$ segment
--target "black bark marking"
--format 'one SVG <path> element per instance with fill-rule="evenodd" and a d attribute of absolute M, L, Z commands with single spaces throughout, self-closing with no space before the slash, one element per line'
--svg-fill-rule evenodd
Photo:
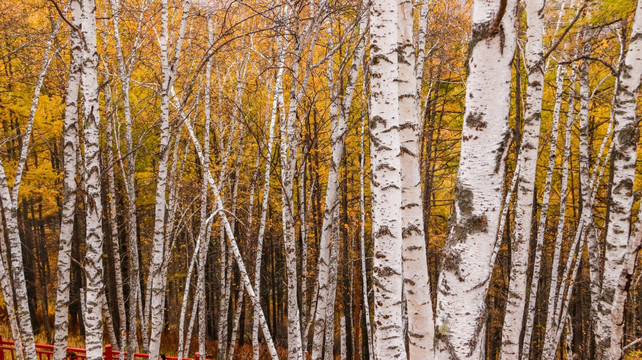
<path fill-rule="evenodd" d="M 479 113 L 476 113 L 470 112 L 466 118 L 466 126 L 467 126 L 474 129 L 478 131 L 481 131 L 488 126 L 487 122 L 483 121 L 483 115 Z"/>

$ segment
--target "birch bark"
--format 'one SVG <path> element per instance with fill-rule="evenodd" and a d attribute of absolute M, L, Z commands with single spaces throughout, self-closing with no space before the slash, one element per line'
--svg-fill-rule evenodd
<path fill-rule="evenodd" d="M 319 247 L 318 271 L 317 280 L 318 288 L 316 296 L 316 310 L 314 316 L 314 326 L 312 359 L 318 359 L 322 357 L 325 335 L 330 330 L 325 330 L 328 322 L 332 323 L 332 335 L 333 333 L 334 315 L 330 316 L 330 307 L 334 307 L 334 297 L 331 293 L 335 291 L 336 283 L 336 261 L 332 260 L 332 250 L 339 247 L 338 230 L 333 228 L 337 226 L 339 219 L 339 167 L 345 151 L 345 139 L 348 119 L 357 79 L 365 50 L 364 40 L 360 40 L 356 45 L 354 58 L 349 70 L 343 102 L 338 95 L 338 91 L 332 61 L 329 65 L 328 75 L 331 91 L 330 115 L 331 125 L 331 152 L 332 152 L 328 174 L 325 201 L 325 205 L 321 236 Z M 364 34 L 366 29 L 365 14 L 362 14 L 362 19 L 360 23 L 360 37 Z M 336 252 L 335 260 L 339 256 Z M 332 41 L 329 47 L 333 47 Z"/>
<path fill-rule="evenodd" d="M 558 249 L 561 249 L 561 245 L 563 240 L 565 219 L 568 196 L 568 189 L 569 171 L 571 151 L 571 143 L 572 127 L 574 123 L 572 95 L 573 97 L 575 92 L 571 91 L 569 98 L 569 108 L 565 130 L 564 157 L 562 161 L 562 177 L 560 187 L 560 200 L 558 221 L 556 230 L 555 249 L 554 257 L 559 254 Z M 554 354 L 557 349 L 557 341 L 554 339 L 558 329 L 563 326 L 563 319 L 557 315 L 562 305 L 560 300 L 555 301 L 555 293 L 557 289 L 557 267 L 552 270 L 551 281 L 551 286 L 549 292 L 549 301 L 545 336 L 545 340 L 543 348 L 544 358 L 555 358 Z M 567 261 L 568 267 L 573 261 L 573 256 L 577 251 L 579 244 L 579 237 L 575 237 L 577 239 L 573 245 Z M 559 291 L 560 297 L 564 292 L 564 284 L 566 284 L 568 275 L 565 273 L 562 277 Z M 554 260 L 553 267 L 560 264 Z M 570 293 L 572 286 L 569 286 Z"/>
<path fill-rule="evenodd" d="M 280 145 L 282 216 L 283 235 L 286 261 L 287 287 L 288 360 L 294 360 L 303 359 L 302 337 L 298 295 L 295 225 L 293 208 L 293 184 L 297 161 L 300 132 L 297 114 L 300 102 L 304 95 L 309 81 L 312 68 L 312 62 L 316 43 L 320 30 L 321 21 L 328 5 L 326 1 L 321 1 L 318 9 L 301 34 L 302 41 L 296 42 L 294 52 L 297 58 L 292 65 L 292 78 L 290 90 L 290 99 L 287 109 L 287 115 L 280 125 L 281 141 Z M 301 72 L 301 60 L 307 47 L 308 54 L 305 58 L 308 66 Z M 295 21 L 286 13 L 287 22 Z M 291 9 L 292 14 L 295 9 Z"/>
<path fill-rule="evenodd" d="M 83 266 L 86 279 L 85 294 L 85 303 L 86 308 L 85 319 L 87 359 L 92 360 L 102 360 L 103 329 L 102 316 L 103 268 L 102 262 L 103 246 L 101 176 L 100 146 L 99 125 L 100 125 L 98 75 L 97 69 L 98 63 L 96 28 L 96 5 L 94 0 L 81 0 L 82 12 L 82 54 L 81 89 L 83 97 L 84 131 L 84 160 L 85 170 L 84 175 L 86 203 L 86 252 Z"/>
<path fill-rule="evenodd" d="M 174 56 L 170 63 L 169 55 L 168 0 L 162 0 L 161 5 L 161 27 L 160 42 L 162 82 L 161 87 L 161 126 L 158 173 L 157 177 L 155 216 L 152 254 L 148 279 L 148 290 L 146 296 L 148 300 L 145 304 L 145 312 L 143 320 L 143 334 L 146 334 L 148 324 L 151 331 L 149 339 L 149 349 L 150 357 L 154 359 L 159 356 L 163 322 L 163 306 L 165 295 L 165 284 L 162 274 L 162 265 L 165 259 L 166 235 L 165 231 L 166 195 L 169 156 L 170 150 L 170 128 L 169 124 L 170 98 L 170 91 L 173 87 L 176 71 L 182 48 L 182 43 L 186 32 L 187 20 L 191 4 L 190 0 L 185 1 Z"/>
<path fill-rule="evenodd" d="M 135 166 L 136 152 L 133 144 L 132 127 L 132 118 L 130 100 L 130 82 L 131 68 L 127 67 L 120 39 L 120 0 L 110 0 L 112 14 L 115 45 L 118 62 L 118 74 L 121 84 L 123 112 L 126 124 L 125 133 L 125 140 L 127 151 L 125 158 L 125 174 L 124 179 L 126 192 L 129 198 L 127 212 L 128 263 L 129 287 L 128 317 L 120 319 L 121 325 L 128 324 L 127 332 L 123 334 L 121 328 L 121 344 L 122 348 L 128 347 L 128 359 L 133 360 L 133 354 L 138 350 L 137 331 L 137 318 L 138 288 L 140 284 L 138 249 L 136 194 L 135 183 Z M 140 28 L 143 24 L 141 11 L 136 39 L 132 56 L 134 55 L 139 45 Z"/>
<path fill-rule="evenodd" d="M 0 241 L 0 285 L 2 288 L 2 292 L 9 319 L 10 327 L 13 339 L 16 359 L 21 360 L 25 359 L 24 355 L 21 329 L 18 322 L 16 305 L 14 297 L 14 290 L 11 282 L 7 249 L 4 241 Z M 4 229 L 0 226 L 0 235 L 4 240 Z"/>
<path fill-rule="evenodd" d="M 420 160 L 421 150 L 420 136 L 423 122 L 420 116 L 420 84 L 416 83 L 420 80 L 415 73 L 417 64 L 413 39 L 413 29 L 414 21 L 412 0 L 399 0 L 398 5 L 398 46 L 399 60 L 398 69 L 399 124 L 402 197 L 401 205 L 402 227 L 403 287 L 408 319 L 407 331 L 409 359 L 428 359 L 434 355 L 434 321 L 427 262 L 423 215 Z"/>
<path fill-rule="evenodd" d="M 201 299 L 205 285 L 205 267 L 207 259 L 210 238 L 206 237 L 209 233 L 207 218 L 208 192 L 206 172 L 202 170 L 200 200 L 201 204 L 200 215 L 200 226 L 198 235 L 200 242 L 200 246 L 198 260 L 197 279 L 199 292 L 197 292 L 199 297 L 195 298 L 195 304 L 205 303 L 205 298 Z M 210 146 L 211 96 L 210 92 L 211 84 L 212 56 L 208 56 L 205 72 L 204 104 L 203 157 L 204 163 L 200 164 L 204 168 L 209 168 L 210 164 Z M 199 332 L 198 336 L 199 346 L 199 354 L 206 355 L 206 346 L 205 342 L 207 318 L 204 304 L 199 306 L 198 316 Z M 208 48 L 213 47 L 213 21 L 211 16 L 208 12 L 207 20 L 208 42 Z M 194 310 L 198 307 L 194 306 Z M 192 316 L 196 316 L 195 312 Z"/>
<path fill-rule="evenodd" d="M 516 359 L 519 355 L 520 341 L 527 290 L 526 286 L 529 256 L 529 247 L 532 229 L 534 190 L 536 177 L 544 79 L 543 41 L 545 0 L 526 1 L 527 30 L 526 35 L 525 61 L 528 78 L 526 97 L 525 114 L 519 155 L 520 169 L 518 181 L 514 220 L 515 224 L 511 244 L 510 281 L 505 312 L 504 325 L 502 329 L 502 346 L 500 354 L 500 359 Z"/>
<path fill-rule="evenodd" d="M 375 298 L 374 305 L 374 359 L 407 359 L 402 320 L 403 316 L 402 309 L 403 276 L 402 271 L 402 219 L 400 211 L 402 204 L 402 195 L 399 124 L 399 91 L 396 83 L 398 79 L 397 28 L 398 14 L 397 1 L 385 0 L 374 0 L 370 7 L 370 53 L 371 61 L 369 69 L 370 81 L 370 151 L 372 175 L 371 184 L 372 212 L 372 230 L 374 241 L 373 281 Z"/>
<path fill-rule="evenodd" d="M 556 161 L 558 140 L 559 122 L 563 92 L 565 73 L 565 68 L 558 65 L 556 79 L 556 94 L 551 127 L 551 137 L 549 149 L 549 156 L 541 207 L 538 225 L 533 266 L 533 273 L 530 284 L 530 291 L 526 316 L 526 320 L 522 345 L 522 352 L 521 359 L 525 360 L 529 358 L 532 335 L 536 309 L 536 302 L 541 274 L 541 266 L 543 251 L 546 223 L 550 201 L 550 195 L 552 187 L 552 182 Z"/>
<path fill-rule="evenodd" d="M 278 111 L 283 94 L 283 82 L 284 64 L 286 52 L 284 46 L 283 39 L 279 38 L 277 42 L 277 51 L 278 55 L 277 66 L 277 70 L 274 91 L 274 97 L 272 103 L 272 108 L 268 130 L 268 139 L 266 157 L 266 164 L 264 172 L 263 194 L 261 206 L 260 220 L 257 241 L 257 247 L 255 259 L 254 285 L 257 296 L 260 296 L 261 273 L 261 269 L 263 245 L 264 236 L 266 227 L 270 188 L 270 179 L 273 147 L 275 138 L 275 127 Z M 254 306 L 254 312 L 252 332 L 253 360 L 259 360 L 259 334 L 258 330 L 259 326 L 259 315 L 260 307 Z"/>
<path fill-rule="evenodd" d="M 54 325 L 55 331 L 53 360 L 65 360 L 67 356 L 68 324 L 70 288 L 72 238 L 74 225 L 77 186 L 76 181 L 77 160 L 76 156 L 79 144 L 78 129 L 78 103 L 82 66 L 81 62 L 82 48 L 80 34 L 72 29 L 70 33 L 70 46 L 71 50 L 69 76 L 67 84 L 67 93 L 65 99 L 65 114 L 63 148 L 63 162 L 64 166 L 63 187 L 63 205 L 59 241 L 59 249 L 57 265 L 56 292 L 56 307 Z M 78 29 L 80 25 L 81 10 L 79 2 L 74 0 L 70 3 L 73 24 Z"/>
<path fill-rule="evenodd" d="M 604 260 L 604 268 L 601 281 L 601 289 L 598 299 L 598 311 L 596 321 L 596 359 L 622 359 L 624 320 L 624 306 L 617 308 L 613 305 L 626 294 L 628 284 L 626 262 L 628 244 L 630 240 L 631 212 L 634 197 L 633 190 L 637 157 L 637 148 L 639 133 L 636 117 L 637 97 L 642 71 L 642 2 L 638 0 L 627 53 L 618 75 L 620 83 L 616 93 L 614 104 L 614 129 L 612 149 L 613 179 L 611 183 L 611 204 L 608 222 Z"/>
<path fill-rule="evenodd" d="M 481 359 L 484 355 L 483 345 L 486 317 L 485 300 L 493 266 L 490 262 L 494 246 L 503 201 L 505 147 L 510 139 L 508 123 L 511 77 L 510 68 L 516 42 L 515 16 L 516 10 L 516 0 L 497 0 L 493 1 L 475 1 L 473 7 L 472 39 L 469 48 L 469 74 L 466 86 L 466 104 L 457 182 L 455 186 L 455 208 L 444 254 L 443 270 L 439 280 L 437 310 L 436 359 Z"/>
<path fill-rule="evenodd" d="M 113 113 L 115 109 L 111 108 L 111 91 L 109 86 L 106 86 L 104 92 L 105 106 L 107 109 L 105 136 L 106 162 L 112 162 L 107 168 L 107 182 L 108 188 L 107 193 L 109 208 L 110 234 L 112 248 L 113 264 L 113 268 L 115 281 L 116 303 L 119 316 L 119 335 L 113 344 L 116 351 L 126 347 L 126 320 L 125 299 L 123 291 L 123 283 L 121 266 L 120 249 L 119 230 L 117 214 L 115 174 L 114 167 L 116 161 L 113 150 L 113 143 L 114 119 Z"/>
<path fill-rule="evenodd" d="M 364 148 L 365 126 L 365 117 L 364 115 L 361 121 L 360 138 L 360 196 L 359 200 L 360 206 L 360 214 L 361 218 L 360 225 L 360 241 L 361 263 L 361 275 L 362 279 L 364 315 L 366 326 L 366 332 L 368 351 L 368 360 L 374 359 L 373 341 L 369 300 L 367 268 L 365 242 L 365 225 L 366 221 L 365 202 L 365 183 L 364 179 L 365 175 L 365 152 Z"/>

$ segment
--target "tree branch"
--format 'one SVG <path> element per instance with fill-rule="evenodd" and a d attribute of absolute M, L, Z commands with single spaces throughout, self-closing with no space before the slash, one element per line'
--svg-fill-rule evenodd
<path fill-rule="evenodd" d="M 570 30 L 572 29 L 574 25 L 584 12 L 587 7 L 589 0 L 585 0 L 582 6 L 578 11 L 574 18 L 554 44 L 545 54 L 542 59 L 544 61 L 550 56 L 552 52 L 556 50 L 556 49 L 561 43 Z"/>

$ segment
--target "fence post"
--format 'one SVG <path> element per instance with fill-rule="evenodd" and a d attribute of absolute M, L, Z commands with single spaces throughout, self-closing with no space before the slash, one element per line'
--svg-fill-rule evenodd
<path fill-rule="evenodd" d="M 194 360 L 199 360 L 199 353 L 197 352 L 196 351 Z"/>
<path fill-rule="evenodd" d="M 1 333 L 0 335 L 0 360 L 4 360 L 4 356 L 3 339 Z"/>
<path fill-rule="evenodd" d="M 113 360 L 112 349 L 112 348 L 111 344 L 107 344 L 105 347 L 105 357 L 104 355 L 105 360 Z M 2 360 L 1 358 L 0 360 Z"/>

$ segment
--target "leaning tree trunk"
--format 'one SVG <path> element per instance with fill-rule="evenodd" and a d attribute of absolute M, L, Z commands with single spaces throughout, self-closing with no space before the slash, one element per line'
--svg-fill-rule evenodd
<path fill-rule="evenodd" d="M 9 246 L 7 253 L 11 259 L 5 258 L 8 274 L 6 274 L 12 281 L 17 321 L 20 327 L 20 335 L 17 339 L 22 339 L 23 344 L 17 346 L 23 348 L 25 359 L 37 359 L 34 335 L 31 318 L 24 268 L 23 254 L 18 219 L 19 190 L 24 172 L 27 167 L 27 159 L 30 148 L 30 142 L 41 91 L 49 65 L 57 50 L 52 51 L 57 34 L 60 28 L 60 20 L 54 24 L 43 55 L 42 63 L 33 94 L 26 127 L 22 135 L 18 132 L 18 136 L 23 136 L 22 140 L 17 140 L 21 143 L 20 156 L 16 168 L 12 189 L 9 188 L 5 171 L 4 164 L 0 160 L 0 195 Z M 16 356 L 20 358 L 24 355 L 20 353 Z"/>
<path fill-rule="evenodd" d="M 194 311 L 198 308 L 198 318 L 199 330 L 198 334 L 199 354 L 206 355 L 206 330 L 207 318 L 205 310 L 205 300 L 202 296 L 202 292 L 205 288 L 206 277 L 205 270 L 209 246 L 209 238 L 206 237 L 210 232 L 208 228 L 209 224 L 207 220 L 208 188 L 206 172 L 202 171 L 200 200 L 201 204 L 200 215 L 200 224 L 198 236 L 200 243 L 200 249 L 194 249 L 198 252 L 197 285 L 199 297 L 195 297 Z M 210 93 L 211 83 L 212 57 L 208 56 L 205 72 L 204 104 L 203 157 L 204 162 L 201 166 L 209 168 L 210 164 L 210 145 L 211 97 Z M 208 42 L 208 48 L 213 47 L 213 23 L 211 15 L 208 13 L 207 20 Z M 192 317 L 196 316 L 196 312 L 193 312 Z M 179 345 L 179 351 L 182 351 Z M 180 342 L 183 341 L 181 337 Z"/>
<path fill-rule="evenodd" d="M 82 57 L 81 88 L 83 97 L 84 133 L 84 161 L 85 171 L 84 176 L 86 203 L 86 252 L 83 266 L 86 279 L 85 296 L 84 306 L 86 306 L 85 319 L 87 359 L 92 360 L 101 360 L 103 352 L 102 348 L 103 334 L 102 311 L 103 266 L 102 262 L 103 246 L 101 176 L 100 145 L 99 124 L 100 126 L 98 74 L 97 70 L 98 62 L 96 31 L 96 5 L 94 0 L 82 0 L 81 4 L 82 8 Z"/>
<path fill-rule="evenodd" d="M 413 359 L 428 359 L 434 355 L 434 322 L 427 262 L 424 227 L 420 161 L 422 121 L 417 103 L 419 102 L 421 93 L 415 73 L 416 60 L 413 42 L 413 19 L 412 2 L 408 0 L 400 0 L 398 10 L 398 41 L 399 63 L 398 85 L 399 95 L 400 150 L 402 195 L 401 211 L 402 221 L 402 244 L 404 291 L 408 321 L 407 327 L 408 345 L 408 358 Z"/>
<path fill-rule="evenodd" d="M 616 93 L 614 105 L 614 129 L 612 149 L 612 174 L 610 208 L 606 238 L 604 270 L 602 276 L 601 288 L 595 329 L 596 359 L 622 359 L 624 320 L 624 301 L 629 285 L 625 260 L 630 233 L 631 213 L 634 197 L 633 189 L 637 157 L 637 147 L 639 132 L 636 116 L 637 95 L 642 73 L 642 0 L 638 0 L 628 50 L 620 70 L 619 79 L 620 83 Z"/>
<path fill-rule="evenodd" d="M 376 0 L 371 3 L 369 28 L 371 45 L 370 54 L 372 60 L 369 69 L 371 91 L 369 100 L 370 120 L 370 149 L 372 177 L 371 186 L 372 210 L 372 230 L 374 241 L 373 279 L 374 287 L 374 359 L 406 359 L 406 351 L 403 322 L 402 294 L 403 290 L 402 247 L 402 218 L 401 214 L 402 198 L 399 121 L 398 106 L 399 106 L 398 73 L 397 32 L 398 10 L 396 1 L 386 0 Z"/>
<path fill-rule="evenodd" d="M 70 47 L 71 51 L 69 76 L 67 84 L 67 93 L 65 99 L 65 111 L 63 149 L 63 162 L 64 166 L 63 185 L 63 202 L 59 241 L 59 250 L 57 266 L 57 289 L 55 319 L 54 352 L 53 356 L 54 360 L 65 360 L 67 356 L 70 287 L 71 263 L 71 254 L 77 191 L 76 177 L 77 165 L 77 150 L 79 145 L 78 128 L 78 99 L 81 77 L 82 66 L 81 59 L 81 44 L 80 34 L 73 30 L 70 33 Z M 74 26 L 79 27 L 81 14 L 80 4 L 76 1 L 72 1 L 70 5 L 72 10 L 72 19 Z"/>
<path fill-rule="evenodd" d="M 254 307 L 259 309 L 257 313 L 261 327 L 271 359 L 279 359 L 264 313 L 260 307 L 260 300 L 258 294 L 253 288 L 231 226 L 224 209 L 220 191 L 208 167 L 202 170 L 207 172 L 208 183 L 213 194 L 214 206 L 219 212 L 222 224 L 229 239 L 231 253 L 236 261 L 242 282 L 250 299 L 251 299 Z M 191 141 L 195 148 L 197 155 L 202 164 L 204 158 L 201 146 L 196 137 L 194 129 L 189 119 L 185 115 L 181 109 L 179 109 L 180 114 L 183 124 L 187 128 Z M 172 96 L 176 98 L 175 92 L 171 89 Z"/>
<path fill-rule="evenodd" d="M 531 240 L 534 199 L 534 190 L 536 177 L 541 119 L 544 77 L 543 41 L 545 0 L 526 1 L 527 30 L 526 35 L 525 62 L 528 75 L 523 131 L 518 161 L 520 169 L 518 177 L 516 204 L 515 209 L 513 235 L 511 239 L 511 247 L 510 280 L 505 312 L 504 325 L 502 329 L 502 343 L 500 359 L 515 359 L 519 356 L 520 342 L 527 291 L 527 274 L 529 263 L 529 245 Z"/>
<path fill-rule="evenodd" d="M 505 161 L 510 134 L 508 124 L 511 84 L 511 63 L 516 43 L 515 15 L 517 2 L 513 0 L 476 1 L 473 8 L 472 38 L 469 50 L 468 76 L 466 88 L 466 102 L 458 176 L 455 188 L 455 208 L 444 254 L 443 268 L 438 287 L 436 359 L 482 359 L 484 355 L 486 312 L 485 300 L 493 267 L 491 261 L 503 200 Z"/>

